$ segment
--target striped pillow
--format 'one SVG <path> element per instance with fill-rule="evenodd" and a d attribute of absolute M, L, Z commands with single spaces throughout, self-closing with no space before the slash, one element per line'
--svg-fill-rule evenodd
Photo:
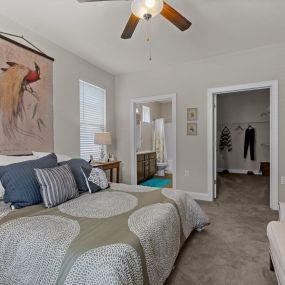
<path fill-rule="evenodd" d="M 40 190 L 44 203 L 45 207 L 50 208 L 58 205 L 68 200 L 75 198 L 79 195 L 75 180 L 72 173 L 71 168 L 67 165 L 57 167 L 53 168 L 41 169 L 35 169 L 36 176 L 38 181 L 40 185 Z"/>

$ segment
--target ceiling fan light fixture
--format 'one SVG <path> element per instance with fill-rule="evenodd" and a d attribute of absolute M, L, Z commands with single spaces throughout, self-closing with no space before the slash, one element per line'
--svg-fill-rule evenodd
<path fill-rule="evenodd" d="M 133 0 L 131 7 L 131 9 L 134 15 L 142 19 L 148 19 L 157 15 L 161 13 L 162 10 L 164 5 L 163 0 Z"/>

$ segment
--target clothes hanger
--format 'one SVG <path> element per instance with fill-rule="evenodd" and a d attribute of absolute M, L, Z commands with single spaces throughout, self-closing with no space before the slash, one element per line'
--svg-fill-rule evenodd
<path fill-rule="evenodd" d="M 236 128 L 236 130 L 240 130 L 244 131 L 244 130 L 239 124 Z"/>

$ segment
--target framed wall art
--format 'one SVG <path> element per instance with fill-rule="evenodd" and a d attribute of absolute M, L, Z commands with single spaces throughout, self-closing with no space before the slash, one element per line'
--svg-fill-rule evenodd
<path fill-rule="evenodd" d="M 4 36 L 0 35 L 0 133 L 0 154 L 14 155 L 31 153 L 32 150 L 39 151 L 53 151 L 54 146 L 53 137 L 53 59 L 35 50 Z"/>
<path fill-rule="evenodd" d="M 197 123 L 187 123 L 187 136 L 197 136 L 198 132 L 197 131 L 197 127 L 198 129 Z"/>
<path fill-rule="evenodd" d="M 187 121 L 197 121 L 198 117 L 198 109 L 196 108 L 187 108 Z"/>

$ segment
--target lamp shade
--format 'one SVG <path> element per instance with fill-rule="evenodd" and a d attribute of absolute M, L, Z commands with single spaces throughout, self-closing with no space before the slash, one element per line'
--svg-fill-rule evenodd
<path fill-rule="evenodd" d="M 133 0 L 132 4 L 131 9 L 134 15 L 138 17 L 143 19 L 145 16 L 146 15 L 150 15 L 153 17 L 157 15 L 162 11 L 163 7 L 163 0 Z"/>
<path fill-rule="evenodd" d="M 111 145 L 112 140 L 111 135 L 111 133 L 109 132 L 96 132 L 95 134 L 95 138 L 94 143 L 100 145 Z"/>

